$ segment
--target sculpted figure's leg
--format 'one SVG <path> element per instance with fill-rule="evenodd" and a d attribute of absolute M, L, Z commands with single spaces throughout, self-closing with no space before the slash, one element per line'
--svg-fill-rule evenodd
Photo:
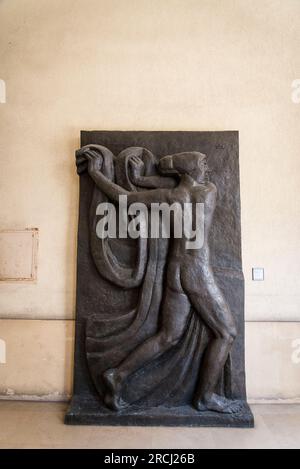
<path fill-rule="evenodd" d="M 190 303 L 184 293 L 177 293 L 166 287 L 165 295 L 161 315 L 161 325 L 157 334 L 147 340 L 139 346 L 117 367 L 106 371 L 103 376 L 106 385 L 109 391 L 105 397 L 105 404 L 115 410 L 117 410 L 127 405 L 121 400 L 120 395 L 123 382 L 132 374 L 143 366 L 156 358 L 178 343 L 183 334 L 186 327 L 190 309 Z"/>
<path fill-rule="evenodd" d="M 200 378 L 194 401 L 195 407 L 199 410 L 212 410 L 225 413 L 234 413 L 240 410 L 241 405 L 238 401 L 234 401 L 218 395 L 214 393 L 215 389 L 224 366 L 233 342 L 236 336 L 236 329 L 233 316 L 220 290 L 215 281 L 212 273 L 204 275 L 203 273 L 199 272 L 197 284 L 200 288 L 195 292 L 195 285 L 190 285 L 189 281 L 191 277 L 186 273 L 183 277 L 183 285 L 192 305 L 204 323 L 213 333 L 213 337 L 210 341 L 205 353 L 204 358 L 200 372 Z"/>

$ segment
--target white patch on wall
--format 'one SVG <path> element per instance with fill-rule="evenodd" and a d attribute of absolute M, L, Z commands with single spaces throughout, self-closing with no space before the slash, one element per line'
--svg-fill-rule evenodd
<path fill-rule="evenodd" d="M 32 229 L 18 230 L 8 230 L 0 231 L 0 281 L 35 281 L 37 277 L 37 260 L 38 238 L 38 231 L 37 227 Z"/>
<path fill-rule="evenodd" d="M 6 102 L 6 85 L 4 80 L 2 79 L 0 79 L 0 103 L 5 104 Z"/>
<path fill-rule="evenodd" d="M 2 339 L 0 339 L 0 364 L 6 364 L 6 344 L 4 340 Z"/>

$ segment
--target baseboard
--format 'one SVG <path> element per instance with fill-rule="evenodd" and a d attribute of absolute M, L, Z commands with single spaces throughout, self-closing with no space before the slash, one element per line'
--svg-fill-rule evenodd
<path fill-rule="evenodd" d="M 247 401 L 250 405 L 259 404 L 270 404 L 268 405 L 278 404 L 282 405 L 283 404 L 300 404 L 300 396 L 295 398 L 248 398 Z"/>
<path fill-rule="evenodd" d="M 53 393 L 45 395 L 41 395 L 13 394 L 4 394 L 0 395 L 0 401 L 25 401 L 48 402 L 68 402 L 70 401 L 72 396 L 70 395 L 56 393 Z"/>
<path fill-rule="evenodd" d="M 49 402 L 70 402 L 72 396 L 67 394 L 52 393 L 52 394 L 43 395 L 23 394 L 0 394 L 0 401 L 26 401 Z M 300 404 L 300 397 L 293 398 L 248 398 L 247 401 L 250 405 L 263 404 L 267 404 L 271 405 L 278 404 Z"/>

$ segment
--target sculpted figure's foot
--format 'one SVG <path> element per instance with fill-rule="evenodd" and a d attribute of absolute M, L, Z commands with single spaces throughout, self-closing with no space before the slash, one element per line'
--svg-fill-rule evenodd
<path fill-rule="evenodd" d="M 122 381 L 117 369 L 112 368 L 107 370 L 103 374 L 103 379 L 106 386 L 108 390 L 108 392 L 105 396 L 104 400 L 106 405 L 110 408 L 114 410 L 120 410 L 128 405 L 121 398 L 120 396 L 122 384 Z"/>
<path fill-rule="evenodd" d="M 242 407 L 242 402 L 237 400 L 231 400 L 213 393 L 208 397 L 203 399 L 197 398 L 194 401 L 194 405 L 197 410 L 202 411 L 206 411 L 208 410 L 223 413 L 237 413 L 241 411 Z"/>
<path fill-rule="evenodd" d="M 128 407 L 128 403 L 127 403 L 122 399 L 118 396 L 112 395 L 111 393 L 107 393 L 104 398 L 104 402 L 106 406 L 113 410 L 118 411 Z"/>

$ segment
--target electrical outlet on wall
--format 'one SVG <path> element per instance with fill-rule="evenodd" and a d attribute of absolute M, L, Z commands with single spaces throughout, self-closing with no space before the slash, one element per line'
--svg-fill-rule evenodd
<path fill-rule="evenodd" d="M 252 268 L 252 280 L 255 281 L 263 281 L 264 279 L 264 268 L 258 267 L 254 267 L 256 268 Z"/>

